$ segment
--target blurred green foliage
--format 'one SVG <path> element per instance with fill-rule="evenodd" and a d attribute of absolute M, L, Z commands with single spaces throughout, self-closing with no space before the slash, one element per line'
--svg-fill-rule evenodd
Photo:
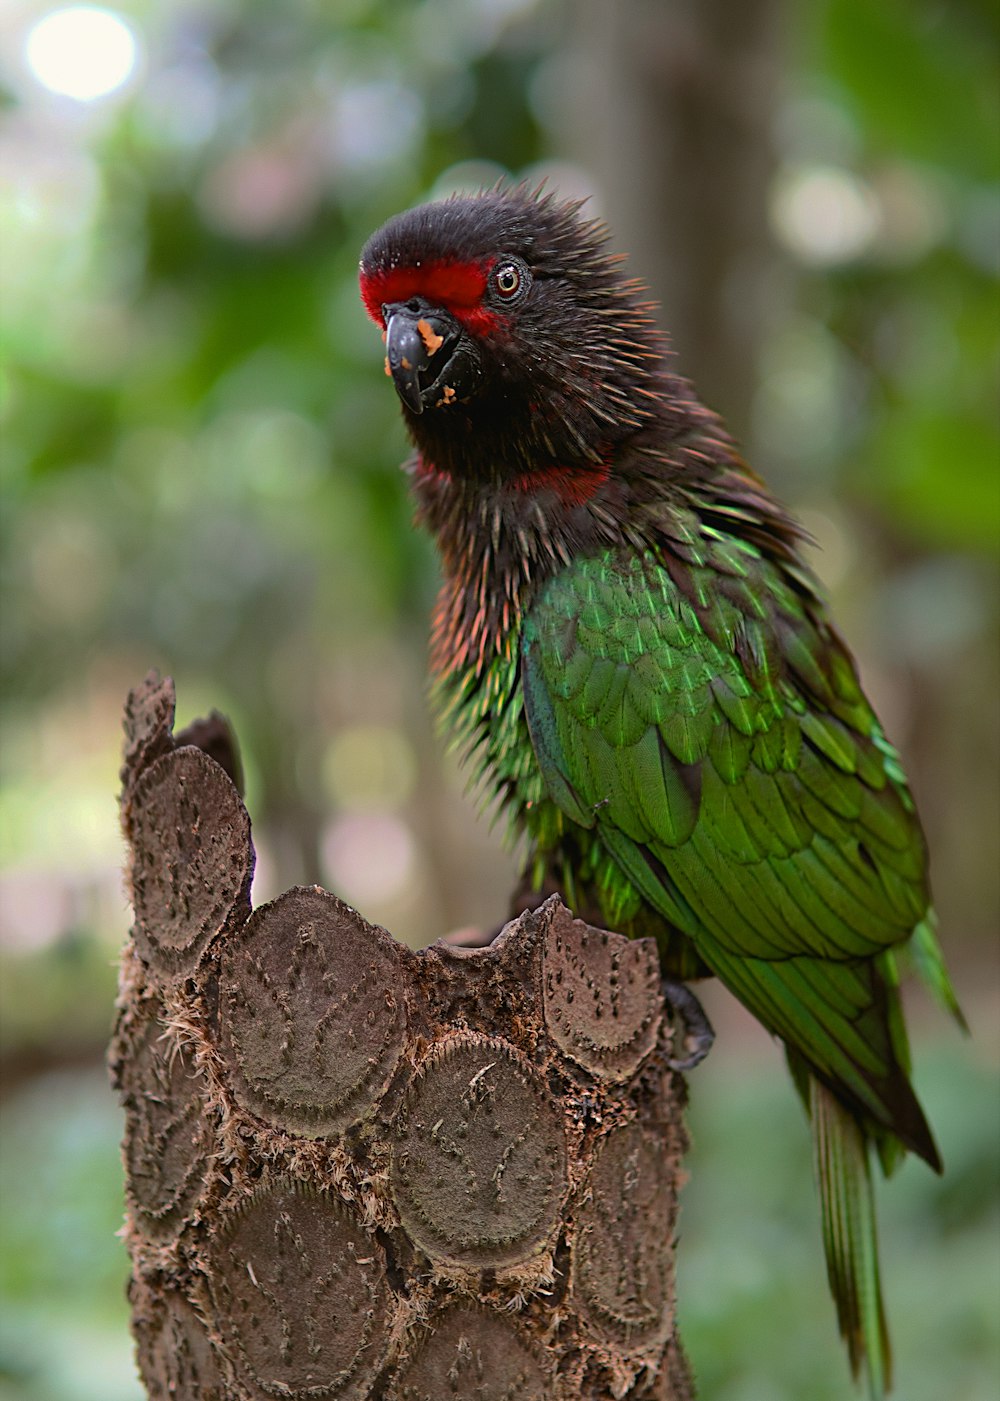
<path fill-rule="evenodd" d="M 5 1104 L 5 1130 L 0 1138 L 0 1194 L 3 1204 L 0 1232 L 0 1393 L 1 1401 L 136 1401 L 141 1393 L 129 1355 L 125 1293 L 126 1259 L 116 1233 L 121 1222 L 122 1171 L 116 1144 L 120 1120 L 100 1069 L 44 1074 Z"/>
<path fill-rule="evenodd" d="M 817 7 L 813 53 L 823 68 L 824 86 L 856 133 L 860 168 L 868 171 L 882 202 L 882 256 L 849 263 L 812 294 L 835 338 L 858 356 L 868 376 L 850 450 L 842 465 L 846 483 L 886 514 L 907 543 L 938 549 L 996 552 L 1000 541 L 1000 449 L 995 408 L 1000 298 L 996 277 L 1000 219 L 997 183 L 1000 168 L 997 49 L 1000 27 L 994 6 L 975 0 L 945 10 L 904 0 L 839 0 Z"/>
<path fill-rule="evenodd" d="M 514 870 L 462 796 L 462 783 L 432 738 L 423 704 L 424 634 L 436 577 L 430 547 L 412 531 L 400 463 L 406 449 L 378 343 L 355 294 L 358 249 L 382 218 L 424 197 L 510 172 L 600 194 L 601 171 L 565 161 L 559 111 L 587 42 L 587 6 L 563 0 L 347 0 L 268 6 L 252 1 L 130 0 L 117 6 L 142 43 L 141 66 L 120 94 L 86 105 L 44 89 L 24 61 L 24 41 L 46 5 L 16 0 L 0 34 L 3 148 L 12 181 L 0 204 L 3 303 L 0 719 L 0 895 L 4 908 L 0 1034 L 8 1090 L 2 1164 L 6 1241 L 0 1399 L 134 1396 L 124 1336 L 115 1115 L 99 1073 L 35 1071 L 96 1055 L 110 1019 L 113 952 L 127 924 L 113 805 L 121 698 L 152 664 L 176 676 L 184 719 L 217 705 L 232 715 L 244 747 L 260 865 L 256 900 L 300 879 L 323 879 L 401 936 L 422 943 L 455 923 L 496 923 Z M 1000 175 L 996 10 L 982 0 L 819 0 L 785 8 L 785 85 L 775 96 L 774 232 L 793 286 L 764 345 L 749 455 L 803 514 L 824 550 L 816 559 L 879 706 L 912 771 L 931 839 L 944 932 L 976 1029 L 988 1028 L 998 1006 L 986 949 L 997 919 L 996 559 L 1000 524 L 998 424 Z M 697 1144 L 684 1222 L 684 1334 L 711 1401 L 847 1396 L 815 1237 L 805 1138 L 780 1067 L 737 1065 L 723 1043 L 692 1087 Z M 994 1076 L 942 1049 L 923 1083 L 950 1166 L 942 1184 L 908 1166 L 882 1210 L 903 1396 L 985 1398 L 997 1341 L 981 1302 L 996 1295 Z"/>

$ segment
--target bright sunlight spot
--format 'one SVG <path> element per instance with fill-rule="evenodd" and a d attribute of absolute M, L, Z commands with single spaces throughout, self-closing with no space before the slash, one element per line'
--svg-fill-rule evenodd
<path fill-rule="evenodd" d="M 108 10 L 90 5 L 73 5 L 53 11 L 37 22 L 28 33 L 25 52 L 28 65 L 37 80 L 51 91 L 85 102 L 106 96 L 124 85 L 135 69 L 138 59 L 138 45 L 132 30 L 122 18 Z"/>

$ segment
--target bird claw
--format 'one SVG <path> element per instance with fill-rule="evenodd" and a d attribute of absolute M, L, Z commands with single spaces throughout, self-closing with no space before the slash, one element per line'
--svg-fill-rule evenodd
<path fill-rule="evenodd" d="M 661 992 L 668 1009 L 668 1016 L 673 1035 L 673 1044 L 684 1049 L 686 1055 L 669 1057 L 667 1062 L 671 1069 L 682 1072 L 691 1070 L 704 1060 L 713 1045 L 715 1033 L 699 1000 L 685 984 L 661 979 Z"/>

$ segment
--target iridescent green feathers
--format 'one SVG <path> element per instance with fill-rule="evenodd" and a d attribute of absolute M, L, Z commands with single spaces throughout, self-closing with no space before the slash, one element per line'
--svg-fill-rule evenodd
<path fill-rule="evenodd" d="M 923 842 L 907 790 L 894 776 L 891 754 L 837 640 L 816 616 L 817 602 L 790 585 L 749 545 L 706 536 L 704 559 L 686 593 L 654 552 L 581 559 L 548 583 L 527 615 L 522 636 L 522 683 L 531 741 L 549 792 L 570 820 L 596 830 L 613 851 L 627 880 L 694 944 L 704 961 L 770 1029 L 801 1050 L 816 1073 L 848 1095 L 858 1110 L 936 1165 L 937 1154 L 898 1057 L 888 1025 L 885 959 L 892 947 L 908 938 L 928 907 Z M 743 584 L 745 610 L 738 606 L 734 578 Z"/>

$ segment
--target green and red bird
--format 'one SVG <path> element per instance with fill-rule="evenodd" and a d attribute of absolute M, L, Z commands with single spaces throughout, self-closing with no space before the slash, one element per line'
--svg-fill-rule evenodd
<path fill-rule="evenodd" d="M 390 219 L 363 248 L 359 277 L 365 307 L 385 334 L 386 360 L 416 452 L 409 466 L 418 518 L 435 536 L 444 572 L 431 638 L 434 690 L 445 728 L 462 741 L 528 843 L 527 890 L 558 890 L 577 913 L 608 928 L 657 937 L 664 973 L 676 979 L 715 974 L 782 1042 L 812 1124 L 828 1274 L 855 1376 L 864 1368 L 873 1398 L 890 1385 L 890 1352 L 879 1281 L 869 1150 L 888 1173 L 908 1149 L 940 1171 L 938 1150 L 909 1080 L 909 1054 L 898 989 L 904 954 L 944 1004 L 960 1017 L 933 931 L 924 839 L 902 768 L 861 688 L 854 663 L 799 552 L 804 533 L 744 462 L 720 423 L 676 372 L 637 283 L 626 279 L 601 227 L 580 218 L 579 207 L 521 187 L 432 203 Z"/>

